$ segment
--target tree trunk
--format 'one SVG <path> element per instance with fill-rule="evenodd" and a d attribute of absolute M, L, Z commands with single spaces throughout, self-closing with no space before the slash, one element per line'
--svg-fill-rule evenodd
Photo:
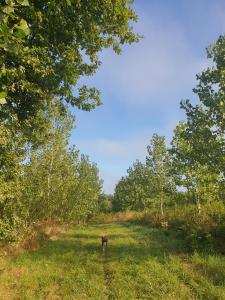
<path fill-rule="evenodd" d="M 201 205 L 198 192 L 196 190 L 195 195 L 196 205 L 197 207 L 198 213 L 200 216 L 201 212 Z"/>
<path fill-rule="evenodd" d="M 47 190 L 47 195 L 48 201 L 50 197 L 50 193 L 51 185 L 50 187 L 51 183 L 51 177 L 53 166 L 53 161 L 54 155 L 53 150 L 52 148 L 51 156 L 50 167 L 48 176 L 47 181 L 48 182 L 47 186 L 48 192 Z"/>
<path fill-rule="evenodd" d="M 163 205 L 163 198 L 161 195 L 160 202 L 161 215 L 164 216 Z"/>

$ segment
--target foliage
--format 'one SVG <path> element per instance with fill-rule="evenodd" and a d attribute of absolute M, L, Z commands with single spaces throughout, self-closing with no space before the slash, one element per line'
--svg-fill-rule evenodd
<path fill-rule="evenodd" d="M 197 75 L 198 83 L 197 87 L 193 91 L 199 98 L 200 103 L 196 105 L 192 105 L 189 100 L 183 101 L 180 106 L 185 110 L 187 117 L 187 126 L 183 134 L 185 140 L 189 141 L 191 148 L 191 156 L 202 165 L 206 165 L 210 168 L 212 172 L 216 172 L 223 175 L 224 179 L 225 163 L 225 113 L 225 83 L 224 79 L 225 65 L 225 35 L 219 37 L 216 43 L 208 48 L 207 51 L 208 58 L 213 60 L 214 65 Z"/>
<path fill-rule="evenodd" d="M 116 186 L 114 195 L 113 200 L 113 208 L 115 211 L 124 210 L 142 210 L 148 207 L 155 206 L 153 199 L 156 194 L 157 196 L 157 185 L 153 174 L 149 168 L 144 164 L 139 161 L 136 161 L 133 166 L 127 170 L 128 175 L 122 178 Z"/>
<path fill-rule="evenodd" d="M 187 128 L 187 123 L 181 122 L 175 129 L 170 151 L 172 155 L 172 173 L 176 176 L 177 186 L 184 187 L 186 190 L 189 197 L 191 197 L 190 202 L 195 202 L 199 213 L 201 212 L 201 202 L 209 202 L 215 201 L 219 199 L 219 189 L 223 179 L 221 175 L 218 174 L 218 172 L 211 170 L 206 164 L 202 164 L 193 157 L 193 149 L 191 141 L 184 138 L 183 134 Z"/>
<path fill-rule="evenodd" d="M 85 110 L 90 110 L 100 104 L 99 91 L 93 87 L 89 88 L 85 85 L 79 88 L 77 94 L 74 93 L 74 88 L 77 84 L 80 77 L 93 75 L 100 65 L 99 52 L 104 48 L 112 47 L 116 53 L 121 53 L 121 46 L 125 43 L 132 43 L 138 41 L 138 36 L 133 33 L 130 21 L 137 21 L 137 16 L 129 6 L 130 0 L 122 0 L 101 2 L 97 0 L 86 2 L 78 0 L 63 1 L 59 0 L 43 1 L 29 0 L 6 0 L 0 3 L 0 17 L 1 21 L 0 34 L 0 68 L 1 87 L 0 91 L 1 103 L 1 119 L 8 119 L 13 113 L 26 126 L 25 120 L 34 115 L 40 110 L 46 110 L 55 97 L 61 100 L 63 105 L 66 102 Z"/>
<path fill-rule="evenodd" d="M 224 241 L 225 219 L 225 208 L 221 200 L 213 204 L 213 206 L 209 204 L 204 204 L 202 207 L 202 214 L 201 218 L 192 205 L 172 208 L 168 208 L 163 219 L 157 210 L 151 209 L 141 214 L 136 217 L 136 221 L 141 223 L 150 225 L 154 227 L 163 227 L 163 224 L 166 220 L 167 224 L 167 229 L 172 229 L 182 234 L 182 236 L 186 239 L 189 251 L 192 251 L 198 249 L 205 251 L 215 251 L 213 250 L 224 252 L 224 247 L 225 239 Z"/>
<path fill-rule="evenodd" d="M 11 139 L 14 132 L 12 131 L 13 127 L 2 126 L 1 136 L 5 137 L 2 141 L 0 146 L 2 150 L 0 158 L 2 166 L 0 176 L 0 185 L 1 189 L 0 200 L 0 239 L 14 240 L 20 237 L 24 229 L 30 226 L 34 223 L 49 219 L 57 220 L 72 221 L 84 220 L 98 211 L 99 207 L 98 199 L 101 192 L 102 183 L 98 174 L 98 169 L 96 165 L 91 163 L 87 157 L 80 154 L 74 147 L 70 148 L 68 146 L 69 137 L 74 119 L 66 109 L 62 115 L 60 102 L 56 99 L 51 105 L 45 116 L 47 127 L 42 136 L 40 130 L 36 130 L 34 133 L 38 142 L 31 144 L 24 141 L 23 133 Z"/>
<path fill-rule="evenodd" d="M 29 5 L 28 1 L 20 0 L 9 0 L 3 1 L 0 5 L 0 54 L 1 52 L 0 59 L 0 105 L 6 104 L 7 87 L 3 79 L 8 75 L 7 73 L 6 58 L 6 54 L 10 53 L 16 55 L 20 50 L 22 46 L 23 49 L 23 43 L 24 39 L 30 32 L 28 25 L 25 19 L 18 16 L 17 13 L 20 9 Z"/>
<path fill-rule="evenodd" d="M 224 233 L 225 213 L 224 209 L 225 189 L 224 177 L 225 155 L 225 97 L 224 93 L 225 89 L 225 36 L 220 36 L 215 44 L 207 49 L 208 58 L 213 59 L 214 65 L 197 75 L 198 85 L 193 91 L 199 98 L 199 103 L 192 105 L 189 100 L 183 101 L 180 106 L 186 111 L 186 121 L 181 122 L 176 126 L 170 148 L 166 148 L 165 138 L 157 135 L 153 135 L 151 142 L 147 148 L 148 154 L 145 164 L 137 163 L 128 171 L 128 175 L 120 180 L 116 187 L 113 202 L 113 209 L 119 211 L 133 210 L 144 212 L 137 215 L 135 219 L 153 226 L 168 227 L 182 232 L 188 242 L 190 249 L 204 248 L 213 250 L 214 246 L 218 249 L 224 249 Z M 161 214 L 156 210 L 160 201 Z"/>
<path fill-rule="evenodd" d="M 146 158 L 146 163 L 144 164 L 139 161 L 136 161 L 133 166 L 127 170 L 128 175 L 122 178 L 116 186 L 113 201 L 113 208 L 115 211 L 124 210 L 135 210 L 140 211 L 152 207 L 157 207 L 161 206 L 161 212 L 163 215 L 163 202 L 169 202 L 168 196 L 175 190 L 174 180 L 169 171 L 170 164 L 169 159 L 169 154 L 165 145 L 165 139 L 155 134 L 152 138 L 151 143 L 147 148 L 148 152 L 148 156 Z"/>
<path fill-rule="evenodd" d="M 88 111 L 101 104 L 100 93 L 96 88 L 84 86 L 78 87 L 78 83 L 81 77 L 93 75 L 100 65 L 99 53 L 105 48 L 111 47 L 118 55 L 121 51 L 123 44 L 137 42 L 140 37 L 134 33 L 130 22 L 137 21 L 137 16 L 130 6 L 131 0 L 104 1 L 56 0 L 45 1 L 39 0 L 3 0 L 0 4 L 0 116 L 1 120 L 0 129 L 0 240 L 8 239 L 12 240 L 20 236 L 23 229 L 38 221 L 50 218 L 68 221 L 73 220 L 85 220 L 97 212 L 100 206 L 99 199 L 102 183 L 99 177 L 97 165 L 90 162 L 88 157 L 80 154 L 75 147 L 69 148 L 68 144 L 70 132 L 74 123 L 74 119 L 69 112 L 69 107 L 73 106 Z"/>
<path fill-rule="evenodd" d="M 160 201 L 160 207 L 162 216 L 164 213 L 164 204 L 163 197 L 164 199 L 166 193 L 175 190 L 173 179 L 170 175 L 170 160 L 168 151 L 166 147 L 165 141 L 165 137 L 161 137 L 156 134 L 154 134 L 151 140 L 151 142 L 149 146 L 147 146 L 148 155 L 146 159 L 146 163 L 150 168 L 156 180 L 158 195 L 157 195 Z"/>
<path fill-rule="evenodd" d="M 22 163 L 25 158 L 25 154 L 24 143 L 23 135 L 19 134 L 15 136 L 12 131 L 10 126 L 0 124 L 0 137 L 1 135 L 0 144 L 0 238 L 6 238 L 10 236 L 13 240 L 17 234 L 15 230 L 21 228 L 22 230 L 22 224 L 23 214 L 24 208 L 21 200 L 21 196 L 23 192 L 22 178 L 22 174 L 23 170 Z"/>
<path fill-rule="evenodd" d="M 109 194 L 104 194 L 104 193 L 100 195 L 98 200 L 99 204 L 99 213 L 106 213 L 111 212 L 112 208 L 113 195 Z"/>
<path fill-rule="evenodd" d="M 101 193 L 102 184 L 102 180 L 100 180 L 97 165 L 90 163 L 88 157 L 82 155 L 80 160 L 78 164 L 78 180 L 76 184 L 72 186 L 71 197 L 76 199 L 73 204 L 73 209 L 69 212 L 70 218 L 74 218 L 80 220 L 85 220 L 96 214 L 99 210 L 99 204 L 98 200 Z"/>

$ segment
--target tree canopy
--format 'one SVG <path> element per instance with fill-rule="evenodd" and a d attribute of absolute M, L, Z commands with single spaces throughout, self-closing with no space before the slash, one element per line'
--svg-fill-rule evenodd
<path fill-rule="evenodd" d="M 216 170 L 225 176 L 225 92 L 225 35 L 219 37 L 216 43 L 207 48 L 207 57 L 213 61 L 213 66 L 208 68 L 201 73 L 197 75 L 198 85 L 193 90 L 199 99 L 199 103 L 195 106 L 188 100 L 181 102 L 181 107 L 185 110 L 187 118 L 187 125 L 183 135 L 184 139 L 188 140 L 191 146 L 192 152 L 192 158 L 201 164 L 205 164 L 209 166 L 213 172 Z"/>
<path fill-rule="evenodd" d="M 132 43 L 138 41 L 138 36 L 134 34 L 130 21 L 137 21 L 137 16 L 129 6 L 130 0 L 103 1 L 95 0 L 88 1 L 72 0 L 53 0 L 49 1 L 39 0 L 5 0 L 0 3 L 0 17 L 2 21 L 0 28 L 0 72 L 1 84 L 0 88 L 1 118 L 8 118 L 14 115 L 20 120 L 24 120 L 33 115 L 40 109 L 45 109 L 55 96 L 63 103 L 67 102 L 83 110 L 91 110 L 101 103 L 98 90 L 93 87 L 82 86 L 76 89 L 80 76 L 90 76 L 94 74 L 101 63 L 98 54 L 104 48 L 112 47 L 116 53 L 121 53 L 121 46 L 125 43 Z"/>
<path fill-rule="evenodd" d="M 148 153 L 145 164 L 135 163 L 133 167 L 128 170 L 127 176 L 122 178 L 116 186 L 114 199 L 113 201 L 115 209 L 125 210 L 127 209 L 140 210 L 153 207 L 160 203 L 162 216 L 164 213 L 164 208 L 169 205 L 178 203 L 195 204 L 197 208 L 198 213 L 201 214 L 201 208 L 202 204 L 211 203 L 213 208 L 216 202 L 224 199 L 225 185 L 225 92 L 225 35 L 219 37 L 216 43 L 207 48 L 207 57 L 213 61 L 213 65 L 197 75 L 198 84 L 193 90 L 200 100 L 194 106 L 189 99 L 181 102 L 181 108 L 185 110 L 186 116 L 186 120 L 179 123 L 174 130 L 174 134 L 170 147 L 166 146 L 165 137 L 153 134 L 150 144 L 147 148 Z M 144 172 L 146 172 L 148 180 L 142 180 Z M 151 188 L 151 193 L 145 192 Z M 168 202 L 168 194 L 170 199 Z"/>

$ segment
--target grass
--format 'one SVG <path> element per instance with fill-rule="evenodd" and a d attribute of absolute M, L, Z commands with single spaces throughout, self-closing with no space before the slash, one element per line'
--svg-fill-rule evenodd
<path fill-rule="evenodd" d="M 31 253 L 27 252 L 11 258 L 0 258 L 0 300 L 15 299 L 83 299 L 182 299 L 225 299 L 225 258 L 221 255 L 195 253 L 191 254 L 187 252 L 182 238 L 174 232 L 122 222 L 120 223 L 96 224 L 73 228 L 58 240 L 48 242 L 39 250 Z M 101 251 L 100 239 L 101 235 L 107 235 L 109 239 L 109 245 L 105 251 Z"/>

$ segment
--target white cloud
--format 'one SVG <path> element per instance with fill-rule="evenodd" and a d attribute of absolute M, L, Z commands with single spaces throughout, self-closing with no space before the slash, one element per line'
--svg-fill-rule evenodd
<path fill-rule="evenodd" d="M 101 170 L 100 168 L 100 177 L 104 179 L 104 183 L 103 190 L 105 193 L 112 194 L 114 191 L 116 185 L 121 177 L 121 175 L 120 174 L 114 175 L 108 170 Z"/>
<path fill-rule="evenodd" d="M 137 125 L 138 132 L 118 132 L 118 138 L 99 138 L 99 132 L 95 137 L 84 139 L 80 138 L 75 141 L 81 151 L 89 154 L 92 159 L 99 163 L 100 173 L 105 181 L 104 188 L 105 192 L 112 192 L 115 184 L 121 176 L 125 174 L 125 170 L 137 159 L 145 160 L 146 148 L 154 131 L 167 137 L 167 145 L 172 138 L 173 130 L 182 117 L 183 112 L 178 112 L 179 102 L 182 98 L 192 97 L 192 88 L 196 85 L 195 75 L 211 64 L 206 57 L 205 49 L 199 49 L 201 43 L 194 44 L 194 38 L 202 38 L 201 34 L 205 35 L 203 41 L 211 35 L 207 32 L 214 26 L 220 26 L 224 32 L 225 24 L 224 9 L 221 9 L 220 5 L 210 4 L 207 9 L 199 16 L 196 11 L 200 12 L 205 4 L 204 0 L 197 2 L 193 1 L 185 3 L 189 8 L 189 13 L 195 10 L 194 14 L 186 16 L 193 20 L 193 24 L 185 24 L 171 18 L 168 10 L 157 12 L 153 10 L 145 12 L 138 7 L 139 22 L 135 29 L 139 33 L 144 35 L 144 39 L 137 44 L 125 47 L 122 56 L 117 56 L 111 51 L 107 50 L 102 53 L 102 66 L 92 78 L 88 79 L 88 83 L 97 87 L 102 91 L 103 103 L 114 102 L 120 101 L 127 110 L 132 111 L 138 106 L 141 108 L 137 113 L 141 114 L 141 109 L 146 109 L 150 112 L 154 111 L 161 112 L 164 119 L 159 122 L 149 120 L 150 126 L 160 126 L 160 128 L 141 128 Z M 198 34 L 193 38 L 192 34 L 194 29 L 198 30 Z M 204 26 L 202 20 L 208 20 L 210 25 Z M 217 31 L 212 29 L 213 35 Z"/>
<path fill-rule="evenodd" d="M 195 49 L 193 49 L 184 31 L 179 24 L 172 20 L 165 17 L 165 19 L 149 14 L 148 16 L 141 12 L 139 23 L 137 27 L 138 32 L 143 33 L 144 37 L 139 43 L 125 48 L 124 52 L 121 56 L 117 56 L 111 51 L 104 51 L 102 58 L 103 64 L 93 81 L 101 85 L 104 81 L 104 89 L 110 90 L 111 94 L 116 95 L 122 102 L 126 102 L 134 104 L 154 104 L 157 98 L 162 102 L 170 103 L 178 100 L 175 96 L 179 95 L 180 91 L 186 89 L 191 91 L 195 84 L 195 74 L 198 73 L 208 65 L 207 59 L 202 54 L 201 57 L 196 56 Z"/>
<path fill-rule="evenodd" d="M 121 162 L 125 160 L 123 159 L 129 160 L 144 156 L 146 146 L 148 142 L 150 137 L 142 137 L 134 136 L 126 139 L 120 140 L 104 139 L 82 140 L 77 141 L 79 148 L 83 151 L 87 151 L 93 155 L 91 156 L 97 157 L 101 157 L 101 159 L 106 159 L 110 162 Z"/>
<path fill-rule="evenodd" d="M 102 163 L 98 166 L 100 171 L 100 175 L 104 180 L 104 186 L 103 190 L 107 193 L 112 193 L 116 184 L 122 176 L 126 175 L 126 169 L 134 163 L 136 159 L 138 159 L 144 162 L 147 154 L 146 148 L 149 143 L 152 136 L 155 131 L 150 128 L 142 129 L 140 133 L 135 133 L 125 138 L 110 139 L 108 138 L 82 139 L 77 140 L 76 144 L 80 150 L 84 153 L 88 153 L 93 160 L 97 162 L 101 162 Z M 172 137 L 173 131 L 178 122 L 178 121 L 175 117 L 174 120 L 164 128 L 158 131 L 158 134 L 166 136 L 168 138 L 166 139 L 168 146 Z"/>
<path fill-rule="evenodd" d="M 91 159 L 97 162 L 102 162 L 97 166 L 99 167 L 100 175 L 104 180 L 104 186 L 103 190 L 107 193 L 112 193 L 116 184 L 123 175 L 125 175 L 127 168 L 133 164 L 136 159 L 144 160 L 146 155 L 146 147 L 149 142 L 151 136 L 151 132 L 147 135 L 135 135 L 128 137 L 124 139 L 103 139 L 103 138 L 83 140 L 77 140 L 76 144 L 81 151 L 81 152 L 90 154 Z"/>

